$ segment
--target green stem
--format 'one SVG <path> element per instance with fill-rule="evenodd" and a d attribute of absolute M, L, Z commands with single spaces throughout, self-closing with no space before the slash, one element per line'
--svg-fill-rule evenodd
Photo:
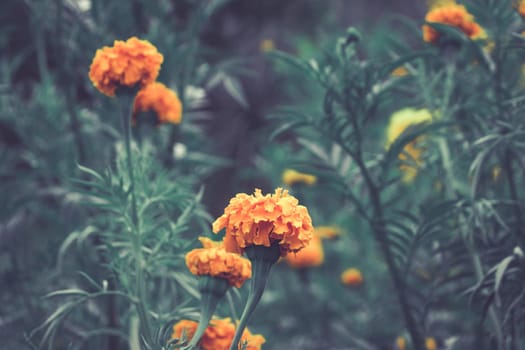
<path fill-rule="evenodd" d="M 230 347 L 230 350 L 238 350 L 238 345 L 247 324 L 263 294 L 272 266 L 278 259 L 280 255 L 280 249 L 278 244 L 273 244 L 271 247 L 257 246 L 246 247 L 246 254 L 252 263 L 252 275 L 250 287 L 250 293 L 246 304 L 237 327 L 236 332 Z"/>
<path fill-rule="evenodd" d="M 416 321 L 411 311 L 406 292 L 405 284 L 396 266 L 393 255 L 387 241 L 386 232 L 384 225 L 384 218 L 383 209 L 380 197 L 380 193 L 377 187 L 373 181 L 364 163 L 360 157 L 356 157 L 355 159 L 367 186 L 371 201 L 373 212 L 372 220 L 370 222 L 376 239 L 385 258 L 396 292 L 407 329 L 411 337 L 414 349 L 419 350 L 424 350 L 424 339 L 420 332 Z"/>
<path fill-rule="evenodd" d="M 140 225 L 137 208 L 135 181 L 131 147 L 131 123 L 134 94 L 123 94 L 120 98 L 121 103 L 122 123 L 126 155 L 126 161 L 130 185 L 131 207 L 132 233 L 131 238 L 136 270 L 135 291 L 137 299 L 137 311 L 139 318 L 142 331 L 145 341 L 149 344 L 153 344 L 153 340 L 152 331 L 149 318 L 147 313 L 146 302 L 146 295 L 143 264 L 144 260 L 142 252 L 142 241 Z"/>
<path fill-rule="evenodd" d="M 218 303 L 224 296 L 229 287 L 229 282 L 225 279 L 206 276 L 200 276 L 199 289 L 201 293 L 201 310 L 199 324 L 197 329 L 192 338 L 190 343 L 182 350 L 190 350 L 196 347 L 208 326 Z"/>

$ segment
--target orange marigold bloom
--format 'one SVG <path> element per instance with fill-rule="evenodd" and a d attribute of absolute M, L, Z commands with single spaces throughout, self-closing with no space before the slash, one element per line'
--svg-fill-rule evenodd
<path fill-rule="evenodd" d="M 396 339 L 396 342 L 397 350 L 406 350 L 406 341 L 404 337 L 400 336 L 399 335 Z"/>
<path fill-rule="evenodd" d="M 316 267 L 322 264 L 324 260 L 324 252 L 322 242 L 320 237 L 314 235 L 312 239 L 309 244 L 297 253 L 292 253 L 288 254 L 285 258 L 287 262 L 291 267 L 298 268 Z"/>
<path fill-rule="evenodd" d="M 409 74 L 408 70 L 404 67 L 402 66 L 398 66 L 400 67 L 395 68 L 391 73 L 392 76 L 397 77 L 401 77 L 405 76 Z"/>
<path fill-rule="evenodd" d="M 156 82 L 149 84 L 139 91 L 135 99 L 133 109 L 133 120 L 136 121 L 136 117 L 139 112 L 145 112 L 150 111 L 154 112 L 157 116 L 159 123 L 170 123 L 177 124 L 181 122 L 182 112 L 182 105 L 176 93 L 172 90 L 168 88 L 163 84 L 159 82 Z"/>
<path fill-rule="evenodd" d="M 203 350 L 228 350 L 233 339 L 236 328 L 229 317 L 224 319 L 220 319 L 212 320 L 203 335 L 200 341 L 200 348 Z M 191 340 L 197 328 L 198 324 L 197 322 L 188 320 L 182 320 L 173 326 L 172 338 L 174 339 L 181 338 L 183 333 L 184 333 L 187 340 Z M 247 342 L 246 350 L 260 350 L 262 346 L 265 342 L 265 338 L 261 335 L 253 335 L 247 328 L 243 333 L 241 344 Z"/>
<path fill-rule="evenodd" d="M 525 18 L 525 1 L 523 0 L 519 0 L 514 3 L 514 6 L 522 18 Z"/>
<path fill-rule="evenodd" d="M 425 18 L 426 22 L 433 23 L 439 23 L 449 25 L 455 27 L 461 31 L 467 36 L 472 39 L 476 39 L 484 37 L 485 33 L 481 26 L 475 22 L 473 15 L 469 13 L 463 5 L 455 4 L 449 4 L 444 6 L 431 9 L 427 14 Z M 424 41 L 436 44 L 440 36 L 440 34 L 428 25 L 423 25 L 423 37 Z"/>
<path fill-rule="evenodd" d="M 425 346 L 427 350 L 436 350 L 437 348 L 437 344 L 434 338 L 430 337 L 427 337 L 425 340 Z"/>
<path fill-rule="evenodd" d="M 263 195 L 260 189 L 256 189 L 253 195 L 240 193 L 230 200 L 229 205 L 224 209 L 224 214 L 213 223 L 213 232 L 218 233 L 221 229 L 226 228 L 224 240 L 226 251 L 241 253 L 247 246 L 256 245 L 269 247 L 274 243 L 278 242 L 280 249 L 281 256 L 285 256 L 289 252 L 297 252 L 306 246 L 313 236 L 313 230 L 311 218 L 306 207 L 299 205 L 297 199 L 281 188 L 277 188 L 273 194 Z"/>
<path fill-rule="evenodd" d="M 346 270 L 341 274 L 341 280 L 344 285 L 351 286 L 357 286 L 362 284 L 363 282 L 363 277 L 360 270 L 359 270 L 355 268 L 350 268 Z"/>
<path fill-rule="evenodd" d="M 206 237 L 201 240 L 205 248 L 194 249 L 186 254 L 186 264 L 191 273 L 197 275 L 207 275 L 228 280 L 230 285 L 240 288 L 245 281 L 250 278 L 252 273 L 251 266 L 251 262 L 247 259 L 237 254 L 228 252 L 223 247 L 215 245 L 217 244 Z"/>
<path fill-rule="evenodd" d="M 108 96 L 114 96 L 117 88 L 124 87 L 132 88 L 137 86 L 142 87 L 155 81 L 158 75 L 160 67 L 163 61 L 163 57 L 152 44 L 147 41 L 133 37 L 125 41 L 116 40 L 113 47 L 104 47 L 96 52 L 90 68 L 89 76 L 93 84 L 99 91 Z"/>

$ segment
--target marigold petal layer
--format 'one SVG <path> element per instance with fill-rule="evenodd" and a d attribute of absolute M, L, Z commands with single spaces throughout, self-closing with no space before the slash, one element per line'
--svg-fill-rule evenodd
<path fill-rule="evenodd" d="M 277 188 L 273 194 L 263 195 L 260 189 L 256 189 L 252 196 L 241 192 L 231 199 L 222 216 L 213 223 L 213 232 L 217 233 L 225 227 L 226 231 L 224 242 L 226 250 L 239 253 L 243 251 L 247 246 L 258 245 L 269 247 L 275 242 L 279 243 L 281 256 L 285 256 L 289 252 L 297 252 L 306 246 L 313 236 L 313 230 L 311 218 L 306 207 L 299 205 L 297 199 L 281 188 Z"/>
<path fill-rule="evenodd" d="M 186 254 L 186 264 L 191 273 L 197 275 L 207 275 L 213 277 L 227 279 L 230 285 L 240 288 L 245 281 L 250 278 L 252 273 L 251 266 L 251 262 L 247 259 L 237 254 L 228 252 L 221 247 L 213 247 L 209 248 L 200 248 L 192 250 Z M 205 245 L 210 243 L 206 241 Z"/>
<path fill-rule="evenodd" d="M 154 82 L 147 85 L 138 92 L 134 102 L 133 111 L 133 117 L 135 121 L 138 112 L 146 112 L 151 111 L 155 113 L 159 123 L 169 123 L 178 124 L 181 122 L 182 114 L 182 105 L 176 93 L 172 90 L 168 88 L 163 84 L 159 82 Z"/>
<path fill-rule="evenodd" d="M 115 40 L 113 47 L 104 47 L 96 51 L 95 56 L 90 67 L 89 77 L 93 84 L 99 91 L 108 96 L 114 96 L 117 88 L 124 87 L 132 88 L 137 86 L 142 87 L 155 81 L 158 75 L 161 65 L 163 61 L 163 57 L 152 44 L 147 41 L 133 37 L 125 41 Z"/>
<path fill-rule="evenodd" d="M 464 33 L 468 37 L 471 39 L 478 39 L 483 37 L 486 35 L 483 29 L 479 24 L 475 22 L 473 15 L 468 12 L 465 6 L 453 3 L 437 7 L 430 10 L 425 17 L 426 22 L 433 23 L 439 23 L 449 25 L 455 27 Z M 440 35 L 436 30 L 427 25 L 423 25 L 423 37 L 424 41 L 432 43 L 437 43 Z"/>
<path fill-rule="evenodd" d="M 230 318 L 212 320 L 203 335 L 200 341 L 200 348 L 203 350 L 228 350 L 235 334 L 236 327 L 232 322 Z M 191 340 L 197 328 L 198 323 L 190 320 L 182 320 L 173 326 L 172 339 L 181 338 L 184 333 L 187 339 Z M 265 338 L 261 335 L 254 335 L 247 329 L 244 330 L 240 344 L 247 342 L 246 350 L 260 350 L 262 346 L 265 342 Z"/>

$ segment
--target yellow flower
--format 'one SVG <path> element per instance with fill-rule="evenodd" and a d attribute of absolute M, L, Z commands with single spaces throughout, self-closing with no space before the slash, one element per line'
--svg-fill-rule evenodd
<path fill-rule="evenodd" d="M 237 254 L 226 252 L 223 247 L 217 246 L 209 246 L 214 244 L 210 239 L 203 238 L 202 242 L 205 248 L 194 249 L 186 254 L 186 264 L 191 273 L 199 276 L 204 275 L 223 279 L 227 280 L 230 285 L 240 288 L 245 281 L 250 278 L 252 273 L 251 266 L 251 262 L 247 259 Z"/>
<path fill-rule="evenodd" d="M 252 196 L 241 192 L 231 199 L 222 216 L 213 223 L 213 232 L 217 233 L 225 227 L 226 231 L 224 242 L 227 251 L 241 253 L 247 246 L 262 246 L 269 247 L 278 242 L 281 256 L 285 256 L 289 252 L 297 252 L 306 246 L 313 236 L 313 230 L 311 218 L 306 207 L 299 205 L 297 199 L 281 188 L 277 188 L 273 194 L 263 195 L 260 189 L 256 189 Z"/>
<path fill-rule="evenodd" d="M 424 123 L 432 122 L 432 115 L 428 110 L 424 109 L 417 110 L 412 108 L 406 108 L 396 112 L 391 116 L 390 123 L 387 129 L 387 142 L 386 147 L 389 148 L 403 133 L 407 129 L 412 126 L 415 126 Z M 418 171 L 417 166 L 422 165 L 422 148 L 418 145 L 424 140 L 424 136 L 419 136 L 407 144 L 403 149 L 403 153 L 399 154 L 399 159 L 404 161 L 407 160 L 407 154 L 410 158 L 410 162 L 415 163 L 415 165 L 411 164 L 401 164 L 400 169 L 404 174 L 402 180 L 406 183 L 413 181 L 416 176 Z"/>
<path fill-rule="evenodd" d="M 271 51 L 275 49 L 275 44 L 273 40 L 271 39 L 265 39 L 260 42 L 259 49 L 262 52 L 267 52 Z"/>
<path fill-rule="evenodd" d="M 312 185 L 316 183 L 317 181 L 317 177 L 313 175 L 302 173 L 292 169 L 285 169 L 285 170 L 282 175 L 282 181 L 285 185 L 290 186 L 301 183 L 308 185 Z"/>
<path fill-rule="evenodd" d="M 341 230 L 339 227 L 335 226 L 318 226 L 314 228 L 314 235 L 315 235 L 323 239 L 334 239 L 340 236 L 341 234 Z"/>
<path fill-rule="evenodd" d="M 406 348 L 406 341 L 403 336 L 399 336 L 396 338 L 396 342 L 397 350 L 405 350 Z"/>
<path fill-rule="evenodd" d="M 494 182 L 496 182 L 500 179 L 502 170 L 503 169 L 499 166 L 494 166 L 492 169 L 492 178 Z"/>
<path fill-rule="evenodd" d="M 392 76 L 397 77 L 402 77 L 408 75 L 408 71 L 405 67 L 401 66 L 395 68 L 391 73 Z"/>
<path fill-rule="evenodd" d="M 177 124 L 181 122 L 182 112 L 182 105 L 176 93 L 172 90 L 168 88 L 163 84 L 158 82 L 154 82 L 147 85 L 137 93 L 134 103 L 133 110 L 133 120 L 136 121 L 137 114 L 140 112 L 144 112 L 151 111 L 155 113 L 159 123 L 170 123 Z"/>
<path fill-rule="evenodd" d="M 203 350 L 229 350 L 236 328 L 229 317 L 224 319 L 220 319 L 212 320 L 203 335 L 200 341 L 200 348 Z M 182 320 L 175 324 L 173 327 L 172 339 L 180 339 L 184 333 L 186 340 L 191 340 L 196 331 L 198 324 L 197 322 L 188 320 Z M 243 333 L 240 343 L 247 342 L 246 350 L 260 350 L 262 346 L 265 342 L 265 338 L 261 335 L 252 335 L 247 328 Z"/>
<path fill-rule="evenodd" d="M 347 268 L 341 275 L 341 281 L 344 285 L 351 286 L 358 286 L 362 284 L 363 282 L 363 278 L 362 274 L 360 270 L 355 268 Z"/>
<path fill-rule="evenodd" d="M 431 23 L 439 23 L 449 25 L 455 27 L 464 33 L 468 37 L 471 39 L 478 39 L 486 37 L 486 35 L 483 29 L 479 24 L 475 22 L 473 15 L 468 12 L 466 8 L 462 5 L 452 3 L 439 6 L 432 9 L 428 12 L 425 18 L 425 21 Z M 423 37 L 424 41 L 435 44 L 438 42 L 440 35 L 436 30 L 425 24 L 423 27 Z"/>
<path fill-rule="evenodd" d="M 131 88 L 144 86 L 155 81 L 158 75 L 161 65 L 163 61 L 163 57 L 152 44 L 147 41 L 133 37 L 124 42 L 116 40 L 113 47 L 104 47 L 97 51 L 90 67 L 89 77 L 94 85 L 99 91 L 108 96 L 114 96 L 117 89 L 123 87 Z"/>
<path fill-rule="evenodd" d="M 309 244 L 297 253 L 292 253 L 288 254 L 285 258 L 287 262 L 291 267 L 296 268 L 305 268 L 314 267 L 318 266 L 322 264 L 324 260 L 324 252 L 322 242 L 320 237 L 314 235 L 312 239 Z"/>
<path fill-rule="evenodd" d="M 437 349 L 437 345 L 435 339 L 431 337 L 427 337 L 425 340 L 425 346 L 427 350 L 435 350 Z"/>

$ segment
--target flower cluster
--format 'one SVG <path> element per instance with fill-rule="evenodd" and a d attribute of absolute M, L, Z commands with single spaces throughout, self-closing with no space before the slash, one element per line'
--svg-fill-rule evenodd
<path fill-rule="evenodd" d="M 424 109 L 418 110 L 411 108 L 405 108 L 394 113 L 391 117 L 389 125 L 387 129 L 387 142 L 386 147 L 389 148 L 409 127 L 427 123 L 432 121 L 432 115 L 428 110 Z M 399 154 L 399 159 L 405 161 L 409 160 L 409 162 L 401 165 L 400 168 L 403 173 L 403 181 L 407 183 L 413 181 L 416 176 L 418 171 L 417 166 L 419 166 L 423 163 L 422 156 L 423 150 L 420 145 L 424 138 L 424 136 L 419 136 L 407 144 L 403 149 L 403 153 Z"/>
<path fill-rule="evenodd" d="M 464 6 L 454 3 L 450 3 L 442 6 L 438 6 L 430 10 L 425 17 L 426 22 L 431 23 L 439 23 L 452 26 L 458 29 L 471 39 L 478 39 L 484 37 L 485 33 L 483 29 L 479 24 L 475 22 L 473 15 L 469 13 Z M 423 25 L 423 37 L 424 41 L 436 44 L 440 37 L 439 33 L 429 25 Z"/>
<path fill-rule="evenodd" d="M 163 84 L 158 82 L 149 84 L 139 91 L 135 99 L 133 109 L 133 120 L 136 121 L 137 115 L 140 112 L 154 111 L 157 116 L 158 123 L 171 123 L 176 124 L 180 123 L 182 114 L 182 105 L 176 93 L 172 90 L 168 88 Z"/>
<path fill-rule="evenodd" d="M 108 96 L 114 96 L 117 88 L 122 87 L 134 88 L 135 87 L 142 87 L 155 81 L 159 73 L 160 67 L 163 61 L 163 57 L 152 44 L 146 41 L 133 37 L 125 41 L 116 40 L 113 47 L 107 47 L 97 50 L 90 68 L 89 76 L 94 85 L 99 91 Z"/>
<path fill-rule="evenodd" d="M 238 194 L 230 200 L 229 205 L 224 209 L 224 214 L 213 223 L 213 232 L 217 233 L 225 227 L 226 231 L 224 242 L 227 251 L 241 253 L 247 246 L 254 245 L 269 247 L 274 243 L 278 242 L 280 248 L 281 256 L 285 256 L 289 252 L 297 252 L 306 246 L 312 237 L 313 233 L 312 221 L 306 207 L 299 205 L 297 199 L 281 188 L 277 188 L 274 194 L 263 195 L 258 188 L 253 195 L 242 193 Z"/>
<path fill-rule="evenodd" d="M 229 317 L 224 319 L 220 319 L 212 320 L 203 335 L 200 341 L 200 348 L 203 350 L 228 350 L 233 339 L 236 328 Z M 172 339 L 178 339 L 185 335 L 186 339 L 191 340 L 196 331 L 198 324 L 197 322 L 188 320 L 182 320 L 175 324 L 173 327 Z M 253 335 L 247 328 L 243 333 L 241 344 L 245 342 L 247 343 L 246 350 L 260 350 L 263 343 L 265 343 L 265 338 L 261 335 Z"/>
<path fill-rule="evenodd" d="M 194 249 L 186 254 L 186 264 L 191 273 L 197 275 L 205 275 L 219 278 L 226 279 L 230 285 L 240 288 L 245 281 L 250 278 L 252 273 L 251 266 L 251 262 L 247 259 L 237 254 L 226 252 L 223 247 L 217 245 L 212 241 L 208 239 L 201 239 L 204 248 Z"/>

